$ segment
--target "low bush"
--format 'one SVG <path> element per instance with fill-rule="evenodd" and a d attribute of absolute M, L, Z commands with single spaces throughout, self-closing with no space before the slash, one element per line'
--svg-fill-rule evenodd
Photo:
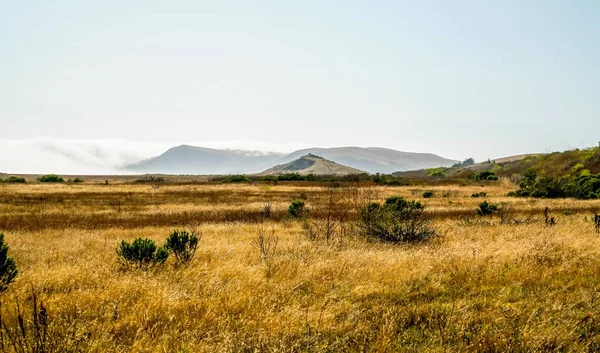
<path fill-rule="evenodd" d="M 224 179 L 223 182 L 228 183 L 248 183 L 250 182 L 249 178 L 245 175 L 231 175 Z"/>
<path fill-rule="evenodd" d="M 434 196 L 434 192 L 432 191 L 425 191 L 422 195 L 423 198 L 430 198 Z"/>
<path fill-rule="evenodd" d="M 120 245 L 116 250 L 118 262 L 122 265 L 126 267 L 148 268 L 150 265 L 162 264 L 167 260 L 169 253 L 167 249 L 163 247 L 157 247 L 154 241 L 147 239 L 137 238 L 130 244 L 123 240 Z"/>
<path fill-rule="evenodd" d="M 493 172 L 489 171 L 483 171 L 475 175 L 475 180 L 483 180 L 494 181 L 498 180 L 498 177 Z"/>
<path fill-rule="evenodd" d="M 78 178 L 75 178 L 71 181 L 74 183 L 83 183 L 84 181 L 83 179 L 76 177 Z"/>
<path fill-rule="evenodd" d="M 64 182 L 64 179 L 61 177 L 57 175 L 53 174 L 47 174 L 49 175 L 45 175 L 40 178 L 39 181 L 45 183 L 60 183 Z"/>
<path fill-rule="evenodd" d="M 297 200 L 293 200 L 290 204 L 288 208 L 288 212 L 291 217 L 296 218 L 302 218 L 307 215 L 308 210 L 305 205 L 305 201 L 298 199 Z"/>
<path fill-rule="evenodd" d="M 9 284 L 13 282 L 18 273 L 15 260 L 8 256 L 8 252 L 9 248 L 4 241 L 4 234 L 0 232 L 0 293 L 5 292 Z"/>
<path fill-rule="evenodd" d="M 484 200 L 484 201 L 480 203 L 476 211 L 477 214 L 481 216 L 490 215 L 498 211 L 498 206 L 487 202 L 487 200 Z"/>
<path fill-rule="evenodd" d="M 8 183 L 26 183 L 26 179 L 21 177 L 11 176 L 3 180 L 3 182 Z"/>
<path fill-rule="evenodd" d="M 475 198 L 482 197 L 486 197 L 487 195 L 487 193 L 485 192 L 476 192 L 471 195 L 471 197 Z"/>
<path fill-rule="evenodd" d="M 393 196 L 387 198 L 383 204 L 372 202 L 363 207 L 359 211 L 360 225 L 366 236 L 385 242 L 400 243 L 408 243 L 428 241 L 437 235 L 430 218 L 424 214 L 424 207 L 420 202 L 412 200 L 406 200 L 399 196 Z"/>
<path fill-rule="evenodd" d="M 195 231 L 188 232 L 184 230 L 180 231 L 176 230 L 171 233 L 167 239 L 166 243 L 165 248 L 171 252 L 172 252 L 175 257 L 180 264 L 186 264 L 190 262 L 193 258 L 195 254 L 200 238 Z"/>

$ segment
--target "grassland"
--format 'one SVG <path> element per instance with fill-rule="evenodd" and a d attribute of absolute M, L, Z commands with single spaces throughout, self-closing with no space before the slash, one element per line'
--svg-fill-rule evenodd
<path fill-rule="evenodd" d="M 600 208 L 600 202 L 568 199 L 544 200 L 504 197 L 516 187 L 506 181 L 468 185 L 385 187 L 360 187 L 374 192 L 379 200 L 395 194 L 423 202 L 441 236 L 428 244 L 392 245 L 366 240 L 350 232 L 331 244 L 306 239 L 302 223 L 286 217 L 289 202 L 305 193 L 308 207 L 327 191 L 315 184 L 295 183 L 232 185 L 204 183 L 149 185 L 97 180 L 80 184 L 0 184 L 0 225 L 21 273 L 2 296 L 2 319 L 9 328 L 15 325 L 16 302 L 29 319 L 33 292 L 48 309 L 50 343 L 60 347 L 55 351 L 124 352 L 296 352 L 309 351 L 346 352 L 571 351 L 600 351 L 600 238 L 589 218 Z M 176 266 L 171 260 L 147 271 L 121 269 L 116 260 L 115 248 L 121 240 L 148 237 L 162 244 L 171 230 L 195 223 L 203 235 L 196 257 L 189 266 Z M 483 198 L 471 198 L 472 193 L 485 191 L 489 202 L 505 205 L 503 216 L 477 217 L 474 211 Z M 259 233 L 267 231 L 279 239 L 276 249 L 267 262 L 252 243 Z M 546 207 L 557 222 L 552 228 L 545 225 L 543 212 Z M 264 218 L 264 203 L 272 203 L 272 217 Z M 434 198 L 421 198 L 425 190 L 434 190 Z M 312 217 L 325 217 L 316 206 Z M 346 221 L 352 224 L 352 212 Z"/>

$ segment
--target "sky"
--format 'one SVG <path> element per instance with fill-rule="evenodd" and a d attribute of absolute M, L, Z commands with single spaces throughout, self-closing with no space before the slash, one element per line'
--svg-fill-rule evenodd
<path fill-rule="evenodd" d="M 144 157 L 165 147 L 193 141 L 221 146 L 282 149 L 311 146 L 377 146 L 416 152 L 429 152 L 453 159 L 472 157 L 478 160 L 525 153 L 554 151 L 598 145 L 600 121 L 600 1 L 512 1 L 336 1 L 204 1 L 194 0 L 18 1 L 0 0 L 0 146 L 21 146 L 40 142 L 94 144 L 110 149 L 135 147 Z M 11 150 L 1 149 L 0 164 L 9 158 L 18 163 Z"/>

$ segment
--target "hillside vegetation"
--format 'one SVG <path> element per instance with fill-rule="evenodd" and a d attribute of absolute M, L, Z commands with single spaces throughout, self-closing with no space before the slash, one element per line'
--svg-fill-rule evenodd
<path fill-rule="evenodd" d="M 430 169 L 394 174 L 410 179 L 426 179 L 433 180 L 437 179 L 468 180 L 492 180 L 496 177 L 510 180 L 519 186 L 511 195 L 555 198 L 560 197 L 571 197 L 587 199 L 600 197 L 600 148 L 581 149 L 545 154 L 523 156 L 523 158 L 501 162 L 489 161 L 465 167 L 460 166 Z"/>

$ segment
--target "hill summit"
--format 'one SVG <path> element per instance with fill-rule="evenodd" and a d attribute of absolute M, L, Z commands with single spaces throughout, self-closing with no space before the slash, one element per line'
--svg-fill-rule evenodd
<path fill-rule="evenodd" d="M 297 173 L 303 175 L 313 174 L 316 175 L 344 175 L 365 173 L 363 171 L 337 163 L 311 153 L 305 155 L 290 162 L 276 166 L 266 170 L 259 174 L 270 175 L 275 175 L 291 173 Z"/>

